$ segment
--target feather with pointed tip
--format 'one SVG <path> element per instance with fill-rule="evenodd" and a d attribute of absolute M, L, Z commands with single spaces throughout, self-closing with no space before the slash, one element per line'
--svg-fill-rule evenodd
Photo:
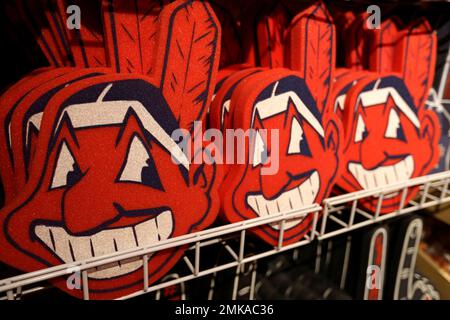
<path fill-rule="evenodd" d="M 401 72 L 402 68 L 403 44 L 402 40 L 403 36 L 403 32 L 401 31 L 399 26 L 400 22 L 394 18 L 390 18 L 381 23 L 380 29 L 374 29 L 372 32 L 369 55 L 369 69 L 372 71 L 381 73 L 388 72 Z"/>
<path fill-rule="evenodd" d="M 174 114 L 179 119 L 180 127 L 191 130 L 194 120 L 204 120 L 213 93 L 219 61 L 220 41 L 220 26 L 209 4 L 197 1 L 193 2 L 177 1 L 165 7 L 160 15 L 162 22 L 159 26 L 159 30 L 156 61 L 153 76 L 160 84 L 163 94 Z"/>
<path fill-rule="evenodd" d="M 295 17 L 287 33 L 287 47 L 286 64 L 293 70 L 298 71 L 305 80 L 311 92 L 315 98 L 320 111 L 324 113 L 331 87 L 331 82 L 334 76 L 335 60 L 335 32 L 334 25 L 330 16 L 322 2 L 318 2 L 310 6 Z"/>
<path fill-rule="evenodd" d="M 355 11 L 345 7 L 343 8 L 338 4 L 331 3 L 328 8 L 333 17 L 334 22 L 337 30 L 339 30 L 336 35 L 337 37 L 337 43 L 345 43 L 346 45 L 337 46 L 337 52 L 336 50 L 337 59 L 339 62 L 338 64 L 347 66 L 349 65 L 345 63 L 346 59 L 346 53 L 348 50 L 348 38 L 351 33 L 349 33 L 350 28 L 356 19 L 356 13 Z"/>
<path fill-rule="evenodd" d="M 157 19 L 162 7 L 161 1 L 149 0 L 103 0 L 102 8 L 107 52 L 111 66 L 115 72 L 147 74 L 151 73 L 154 56 L 154 47 L 156 39 L 157 23 Z"/>
<path fill-rule="evenodd" d="M 345 44 L 344 48 L 345 66 L 354 70 L 362 70 L 367 69 L 369 63 L 367 53 L 370 42 L 368 40 L 371 34 L 369 29 L 367 31 L 366 23 L 368 16 L 367 12 L 364 12 L 356 17 L 351 25 L 347 29 L 344 36 L 349 38 L 343 40 Z"/>
<path fill-rule="evenodd" d="M 437 43 L 436 34 L 432 29 L 426 18 L 422 18 L 410 27 L 405 35 L 404 43 L 403 70 L 403 78 L 411 94 L 416 105 L 419 109 L 423 108 L 434 78 L 436 59 L 436 49 Z"/>

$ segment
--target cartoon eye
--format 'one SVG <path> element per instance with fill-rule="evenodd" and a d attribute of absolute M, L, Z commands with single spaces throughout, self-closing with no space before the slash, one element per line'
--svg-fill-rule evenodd
<path fill-rule="evenodd" d="M 126 161 L 120 175 L 119 181 L 126 182 L 138 183 L 163 191 L 163 187 L 156 169 L 155 163 L 141 140 L 135 135 L 130 145 Z"/>
<path fill-rule="evenodd" d="M 304 137 L 304 133 L 302 128 L 300 124 L 296 118 L 293 118 L 291 126 L 290 141 L 288 150 L 288 154 L 292 155 L 293 154 L 301 154 L 309 156 L 311 156 L 309 146 L 305 138 Z"/>
<path fill-rule="evenodd" d="M 64 187 L 68 186 L 72 186 L 81 179 L 82 173 L 71 152 L 65 141 L 61 146 L 57 160 L 55 169 L 52 180 L 51 189 L 55 189 Z"/>
<path fill-rule="evenodd" d="M 355 136 L 354 142 L 359 142 L 365 139 L 367 135 L 367 131 L 365 125 L 365 124 L 361 115 L 358 116 L 358 117 Z"/>
<path fill-rule="evenodd" d="M 394 109 L 391 109 L 389 115 L 388 123 L 387 126 L 385 134 L 385 138 L 392 138 L 399 139 L 404 141 L 405 139 L 404 133 L 400 122 L 400 119 L 397 113 Z"/>
<path fill-rule="evenodd" d="M 268 154 L 267 147 L 258 130 L 256 133 L 254 149 L 253 158 L 253 167 L 255 167 L 262 164 L 265 164 L 268 158 Z"/>

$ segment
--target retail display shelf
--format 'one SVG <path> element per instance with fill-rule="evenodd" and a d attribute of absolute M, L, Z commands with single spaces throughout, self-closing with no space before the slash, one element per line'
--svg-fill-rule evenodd
<path fill-rule="evenodd" d="M 366 226 L 431 207 L 450 202 L 450 170 L 412 179 L 407 181 L 374 189 L 345 194 L 328 198 L 320 204 L 314 204 L 295 211 L 281 213 L 217 227 L 160 242 L 154 246 L 137 248 L 87 260 L 74 262 L 20 275 L 0 281 L 0 299 L 14 300 L 46 288 L 48 280 L 79 274 L 81 281 L 84 299 L 89 300 L 89 273 L 96 268 L 130 260 L 143 259 L 143 269 L 142 289 L 119 299 L 128 299 L 208 275 L 232 268 L 236 268 L 237 277 L 245 265 L 270 256 L 306 245 L 314 241 L 319 241 L 357 230 Z M 147 262 L 153 253 L 163 250 L 183 246 L 188 246 L 183 260 L 187 267 L 188 273 L 177 278 L 152 284 L 148 283 L 147 276 L 149 272 Z M 253 252 L 252 247 L 248 245 L 252 229 L 272 224 L 279 224 L 279 237 L 278 246 L 268 247 L 264 251 Z M 284 226 L 286 221 L 304 218 L 312 214 L 312 228 L 301 241 L 287 245 L 283 245 Z M 229 253 L 229 260 L 217 265 L 205 267 L 202 259 L 207 257 L 202 252 L 210 246 L 220 246 Z M 399 207 L 386 214 L 381 214 L 380 209 L 386 196 L 398 192 L 403 196 Z M 377 198 L 377 210 L 370 212 L 362 208 L 361 203 L 365 198 Z M 409 188 L 419 188 L 418 196 L 407 204 L 405 200 Z M 250 290 L 250 297 L 254 296 L 255 284 L 253 280 Z"/>

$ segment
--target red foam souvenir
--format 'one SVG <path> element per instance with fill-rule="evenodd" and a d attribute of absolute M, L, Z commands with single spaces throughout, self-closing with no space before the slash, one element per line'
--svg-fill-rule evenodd
<path fill-rule="evenodd" d="M 370 35 L 370 41 L 365 41 L 365 46 L 369 48 L 367 58 L 367 69 L 380 73 L 393 72 L 401 72 L 403 68 L 403 55 L 407 53 L 402 50 L 409 50 L 403 47 L 405 42 L 404 39 L 406 31 L 402 29 L 402 21 L 397 17 L 393 17 L 386 20 L 380 25 L 379 31 L 373 31 Z M 429 50 L 425 50 L 426 53 Z"/>
<path fill-rule="evenodd" d="M 231 166 L 223 185 L 223 207 L 226 218 L 233 222 L 285 212 L 293 211 L 316 202 L 320 203 L 328 194 L 338 175 L 339 137 L 340 126 L 335 115 L 329 112 L 322 113 L 305 82 L 297 73 L 282 68 L 258 73 L 241 82 L 232 97 L 231 108 L 236 105 L 232 122 L 235 129 L 253 129 L 255 133 L 249 136 L 249 147 L 245 149 L 245 163 Z M 299 240 L 311 229 L 313 221 L 313 215 L 307 217 L 286 221 L 284 226 L 283 243 L 288 244 Z M 280 234 L 280 222 L 269 226 L 252 229 L 253 232 L 271 245 L 277 245 Z M 272 139 L 271 133 L 275 128 L 279 133 L 278 141 Z M 267 135 L 260 133 L 263 129 L 267 130 Z"/>
<path fill-rule="evenodd" d="M 233 222 L 251 218 L 269 216 L 277 213 L 293 211 L 314 203 L 320 203 L 329 193 L 339 174 L 340 138 L 341 127 L 336 115 L 328 110 L 327 103 L 334 72 L 335 56 L 334 42 L 335 32 L 330 16 L 322 3 L 315 3 L 302 11 L 294 18 L 287 32 L 287 64 L 296 71 L 281 69 L 260 72 L 247 77 L 239 83 L 231 98 L 230 109 L 233 116 L 228 125 L 235 129 L 254 130 L 249 139 L 249 147 L 245 149 L 245 164 L 239 164 L 239 151 L 235 158 L 236 164 L 231 166 L 224 182 L 222 205 L 226 218 Z M 299 240 L 311 229 L 313 221 L 313 215 L 307 217 L 286 221 L 283 236 L 283 243 L 288 244 Z M 277 223 L 251 230 L 271 245 L 275 245 L 279 242 L 281 224 Z M 279 133 L 278 141 L 272 141 L 274 129 Z"/>
<path fill-rule="evenodd" d="M 378 35 L 376 54 L 370 57 L 372 69 L 384 73 L 372 75 L 361 80 L 350 89 L 345 100 L 344 115 L 345 141 L 344 152 L 346 165 L 338 185 L 347 192 L 382 187 L 427 174 L 434 166 L 439 156 L 438 143 L 440 132 L 438 121 L 434 112 L 425 109 L 424 102 L 429 90 L 434 71 L 436 38 L 427 22 L 423 20 L 400 31 L 391 19 L 384 22 Z M 399 208 L 402 197 L 400 193 L 386 194 L 379 212 L 386 213 Z M 371 211 L 377 211 L 378 198 L 373 198 L 363 202 L 364 207 Z M 418 188 L 409 188 L 405 199 L 406 203 L 414 197 Z M 399 71 L 390 74 L 386 71 Z M 392 59 L 398 61 L 392 64 Z"/>
<path fill-rule="evenodd" d="M 246 8 L 242 9 L 241 16 L 240 24 L 242 41 L 243 47 L 243 59 L 245 63 L 253 67 L 258 66 L 258 62 L 257 53 L 258 52 L 257 43 L 255 32 L 255 25 L 257 24 L 258 18 L 257 12 L 258 12 L 257 2 L 248 1 L 246 4 L 241 3 L 241 6 Z"/>
<path fill-rule="evenodd" d="M 163 9 L 160 16 L 159 53 L 163 58 L 154 62 L 152 77 L 130 74 L 112 74 L 82 79 L 61 90 L 52 97 L 45 108 L 36 142 L 35 155 L 31 161 L 28 181 L 20 194 L 1 211 L 1 224 L 4 231 L 0 236 L 1 260 L 23 271 L 30 271 L 134 248 L 154 245 L 161 241 L 203 229 L 215 220 L 219 206 L 216 184 L 216 165 L 190 163 L 190 159 L 172 135 L 176 129 L 190 129 L 193 121 L 203 118 L 212 96 L 217 70 L 217 57 L 220 46 L 220 26 L 207 3 L 176 1 Z M 108 299 L 126 295 L 141 288 L 143 279 L 142 259 L 130 259 L 88 272 L 90 299 Z M 161 251 L 148 257 L 149 283 L 156 281 L 166 274 L 184 253 L 184 247 Z M 82 297 L 82 290 L 69 290 L 64 277 L 52 282 L 57 287 L 76 297 Z M 180 58 L 190 67 L 180 69 Z"/>

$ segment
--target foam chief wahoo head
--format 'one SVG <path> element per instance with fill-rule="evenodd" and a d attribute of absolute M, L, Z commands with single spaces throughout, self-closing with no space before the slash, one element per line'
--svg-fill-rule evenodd
<path fill-rule="evenodd" d="M 288 32 L 288 60 L 295 71 L 280 69 L 259 72 L 249 76 L 239 84 L 232 97 L 230 109 L 233 116 L 232 124 L 234 128 L 253 129 L 255 133 L 249 138 L 249 148 L 245 150 L 246 165 L 232 165 L 223 185 L 227 186 L 223 201 L 225 216 L 232 221 L 237 221 L 297 210 L 307 205 L 321 202 L 328 194 L 339 174 L 340 136 L 340 124 L 336 115 L 326 108 L 334 66 L 334 29 L 328 14 L 322 4 L 314 4 L 303 11 L 294 19 Z M 312 228 L 313 215 L 286 222 L 283 243 L 288 244 L 299 240 Z M 260 237 L 271 245 L 276 245 L 278 241 L 280 223 L 252 230 Z M 278 129 L 279 139 L 272 139 L 271 132 Z M 270 174 L 264 174 L 274 167 L 278 168 Z M 263 129 L 268 130 L 265 138 Z M 316 47 L 320 40 L 320 47 Z"/>
<path fill-rule="evenodd" d="M 425 110 L 424 102 L 428 94 L 433 76 L 436 51 L 436 38 L 427 21 L 422 19 L 400 31 L 392 19 L 383 23 L 379 32 L 375 34 L 374 51 L 370 58 L 371 69 L 378 73 L 367 76 L 350 89 L 345 100 L 344 115 L 344 123 L 346 140 L 344 150 L 346 165 L 338 185 L 348 192 L 385 186 L 427 174 L 434 167 L 439 154 L 437 142 L 441 133 L 436 116 L 431 110 Z M 399 207 L 402 195 L 395 193 L 386 196 L 380 213 L 391 212 Z M 362 203 L 369 210 L 376 210 L 378 199 L 373 198 Z M 409 188 L 406 201 L 410 200 L 417 193 L 417 188 Z"/>
<path fill-rule="evenodd" d="M 328 193 L 338 174 L 339 134 L 340 127 L 334 114 L 326 113 L 322 114 L 305 82 L 298 73 L 286 70 L 275 69 L 270 71 L 263 71 L 249 77 L 248 82 L 244 82 L 238 87 L 239 107 L 234 110 L 233 121 L 234 128 L 253 129 L 255 133 L 249 137 L 249 147 L 245 151 L 246 164 L 231 166 L 223 184 L 224 188 L 224 214 L 232 222 L 286 212 L 290 212 L 322 200 Z M 285 225 L 284 244 L 295 242 L 301 238 L 310 230 L 313 220 L 311 215 L 305 218 L 287 221 Z M 278 243 L 280 224 L 268 225 L 252 231 L 271 245 Z M 279 133 L 279 139 L 273 138 L 271 134 L 275 128 Z M 243 89 L 248 94 L 242 94 Z M 266 129 L 267 136 L 263 133 Z"/>
<path fill-rule="evenodd" d="M 3 210 L 1 223 L 4 231 L 0 239 L 2 261 L 22 270 L 31 271 L 68 262 L 83 260 L 128 249 L 156 244 L 160 241 L 203 229 L 214 221 L 219 206 L 215 186 L 215 166 L 202 164 L 190 164 L 190 160 L 171 137 L 173 131 L 180 128 L 189 129 L 194 120 L 203 118 L 212 95 L 217 63 L 220 30 L 209 6 L 201 2 L 182 2 L 178 1 L 164 8 L 159 18 L 160 32 L 156 46 L 159 51 L 155 60 L 151 77 L 134 74 L 112 74 L 81 80 L 59 92 L 49 101 L 42 118 L 35 156 L 32 162 L 29 181 L 17 199 Z M 107 299 L 122 296 L 141 289 L 143 278 L 142 259 L 130 260 L 89 271 L 89 290 L 91 299 Z M 149 283 L 153 282 L 165 275 L 183 254 L 185 248 L 177 248 L 155 253 L 149 258 Z M 56 286 L 77 297 L 83 296 L 81 290 L 68 290 L 65 278 L 54 281 Z M 180 55 L 190 68 L 178 68 Z"/>

